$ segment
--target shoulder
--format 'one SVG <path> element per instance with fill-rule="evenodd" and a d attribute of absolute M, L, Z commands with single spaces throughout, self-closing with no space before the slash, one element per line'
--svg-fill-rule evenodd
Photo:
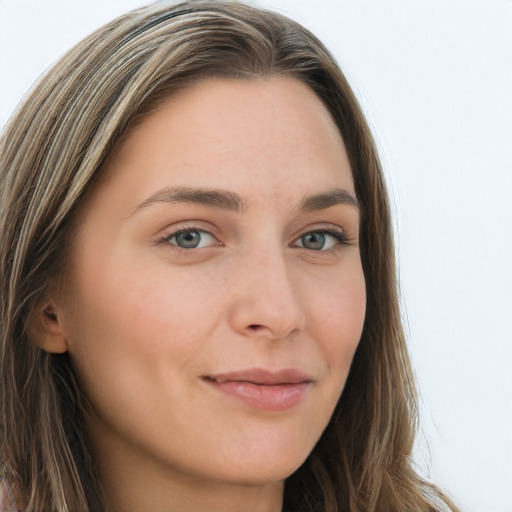
<path fill-rule="evenodd" d="M 12 493 L 10 488 L 6 480 L 0 477 L 0 512 L 18 512 L 18 509 L 16 505 L 15 500 Z"/>

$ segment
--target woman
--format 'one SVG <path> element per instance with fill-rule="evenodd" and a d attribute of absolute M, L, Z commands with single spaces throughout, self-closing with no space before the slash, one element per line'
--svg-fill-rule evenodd
<path fill-rule="evenodd" d="M 388 201 L 371 135 L 351 90 L 333 58 L 315 37 L 288 18 L 237 3 L 195 0 L 170 7 L 159 4 L 132 12 L 103 28 L 72 49 L 40 83 L 4 132 L 1 144 L 2 430 L 2 468 L 6 495 L 10 484 L 18 508 L 28 511 L 168 510 L 405 511 L 457 510 L 441 493 L 414 473 L 411 460 L 416 415 L 414 386 L 400 322 Z"/>

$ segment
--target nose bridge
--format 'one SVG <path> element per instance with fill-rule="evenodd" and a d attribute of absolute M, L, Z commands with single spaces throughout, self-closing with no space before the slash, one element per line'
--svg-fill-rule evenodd
<path fill-rule="evenodd" d="M 235 295 L 235 301 L 233 308 L 232 322 L 236 330 L 249 334 L 265 335 L 277 339 L 285 337 L 294 331 L 304 329 L 305 317 L 298 292 L 298 288 L 289 264 L 287 263 L 285 251 L 279 246 L 264 245 L 264 248 L 250 250 L 241 257 L 243 261 L 239 268 L 236 285 L 238 289 Z"/>

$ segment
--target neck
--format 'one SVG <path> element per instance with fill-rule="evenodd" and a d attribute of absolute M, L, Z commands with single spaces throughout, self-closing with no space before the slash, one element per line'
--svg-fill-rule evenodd
<path fill-rule="evenodd" d="M 213 482 L 206 482 L 201 485 L 196 482 L 192 484 L 182 481 L 163 479 L 150 482 L 132 475 L 129 479 L 123 480 L 117 478 L 113 481 L 105 481 L 105 492 L 107 499 L 108 510 L 115 512 L 171 512 L 239 512 L 244 509 L 252 512 L 280 512 L 282 508 L 283 487 L 282 483 L 263 486 L 220 485 Z"/>

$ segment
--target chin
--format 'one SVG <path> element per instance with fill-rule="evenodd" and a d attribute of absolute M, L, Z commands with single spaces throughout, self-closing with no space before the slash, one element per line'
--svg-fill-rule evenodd
<path fill-rule="evenodd" d="M 227 466 L 224 464 L 219 476 L 223 480 L 235 484 L 251 486 L 260 486 L 274 483 L 284 481 L 299 469 L 309 455 L 310 451 L 302 451 L 298 454 L 295 447 L 295 450 L 279 453 L 282 450 L 262 451 L 254 455 L 248 454 L 244 457 L 233 462 Z"/>

